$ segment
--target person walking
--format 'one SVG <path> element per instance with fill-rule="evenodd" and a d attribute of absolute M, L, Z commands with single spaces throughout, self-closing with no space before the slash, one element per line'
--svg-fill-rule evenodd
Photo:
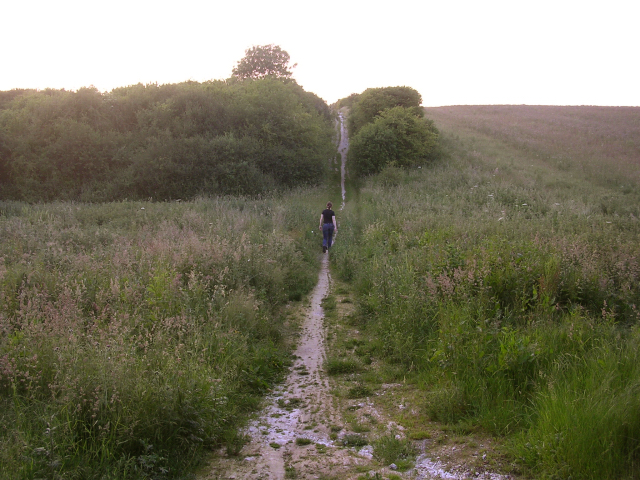
<path fill-rule="evenodd" d="M 332 246 L 333 234 L 338 231 L 336 218 L 335 213 L 332 209 L 332 202 L 328 202 L 326 206 L 327 208 L 321 213 L 320 220 L 320 224 L 319 228 L 323 231 L 323 253 L 326 253 L 331 246 Z"/>

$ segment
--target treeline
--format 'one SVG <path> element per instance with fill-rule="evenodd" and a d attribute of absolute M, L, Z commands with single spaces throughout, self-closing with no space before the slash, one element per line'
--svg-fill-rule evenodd
<path fill-rule="evenodd" d="M 411 87 L 402 86 L 398 87 L 372 88 L 366 90 L 361 94 L 353 94 L 337 102 L 336 108 L 349 107 L 348 127 L 350 139 L 349 160 L 358 175 L 376 174 L 388 166 L 410 167 L 424 164 L 438 157 L 438 132 L 432 120 L 424 118 L 424 111 L 421 106 L 422 100 L 421 94 Z"/>
<path fill-rule="evenodd" d="M 233 78 L 228 80 L 160 85 L 133 85 L 102 93 L 92 87 L 71 91 L 47 89 L 42 91 L 18 90 L 0 92 L 0 198 L 33 201 L 68 200 L 101 201 L 150 198 L 157 200 L 190 198 L 200 194 L 258 194 L 275 188 L 316 183 L 321 180 L 328 159 L 334 152 L 331 112 L 325 102 L 290 79 L 264 78 L 241 81 Z"/>

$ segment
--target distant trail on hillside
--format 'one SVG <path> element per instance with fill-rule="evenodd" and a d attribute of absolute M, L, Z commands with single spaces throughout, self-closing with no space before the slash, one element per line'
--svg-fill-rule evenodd
<path fill-rule="evenodd" d="M 328 477 L 338 473 L 341 478 L 348 478 L 348 473 L 354 466 L 371 460 L 342 447 L 341 443 L 331 440 L 331 426 L 345 423 L 340 418 L 323 365 L 326 358 L 324 316 L 322 301 L 328 294 L 331 280 L 329 272 L 329 254 L 323 255 L 317 284 L 310 296 L 308 305 L 305 309 L 300 338 L 294 356 L 294 363 L 285 382 L 274 388 L 271 394 L 267 396 L 263 410 L 247 427 L 244 433 L 250 436 L 250 440 L 243 448 L 240 456 L 236 457 L 221 455 L 213 459 L 209 469 L 201 478 L 205 480 L 233 479 L 285 480 L 288 471 L 297 471 L 300 478 Z M 348 142 L 344 118 L 341 113 L 339 117 L 341 133 L 339 151 L 342 156 L 341 175 L 342 209 L 346 199 L 345 183 L 346 157 Z M 305 442 L 319 446 L 312 449 L 304 448 Z"/>
<path fill-rule="evenodd" d="M 346 201 L 345 176 L 346 176 L 346 159 L 349 145 L 348 134 L 343 114 L 339 112 L 340 130 L 340 143 L 337 151 L 341 154 L 341 182 L 342 204 L 340 208 L 341 210 L 344 208 Z"/>
<path fill-rule="evenodd" d="M 463 480 L 472 477 L 479 480 L 507 480 L 511 478 L 477 470 L 463 464 L 450 471 L 440 461 L 440 455 L 433 461 L 427 451 L 416 457 L 415 467 L 406 472 L 397 472 L 397 465 L 376 461 L 374 457 L 375 450 L 370 440 L 366 446 L 355 442 L 359 439 L 366 439 L 361 428 L 367 422 L 388 438 L 393 434 L 397 440 L 402 438 L 404 429 L 387 412 L 404 409 L 406 404 L 401 384 L 383 384 L 379 391 L 354 398 L 327 375 L 325 368 L 328 327 L 322 301 L 331 292 L 330 255 L 317 253 L 322 256 L 318 282 L 305 304 L 297 306 L 295 312 L 304 316 L 291 368 L 285 381 L 275 387 L 265 399 L 262 411 L 255 416 L 241 433 L 248 436 L 248 441 L 236 455 L 227 455 L 223 449 L 212 457 L 210 464 L 197 476 L 198 480 L 285 480 L 289 478 L 358 480 L 365 471 L 368 478 L 401 478 L 417 480 Z M 338 150 L 342 157 L 341 173 L 342 209 L 346 202 L 345 179 L 348 140 L 343 116 L 339 115 L 341 137 Z M 341 326 L 331 334 L 348 335 L 349 328 Z M 344 315 L 350 308 L 340 301 L 342 312 L 338 315 Z M 387 402 L 391 402 L 390 411 L 379 407 Z M 381 403 L 374 404 L 373 397 L 385 397 Z"/>

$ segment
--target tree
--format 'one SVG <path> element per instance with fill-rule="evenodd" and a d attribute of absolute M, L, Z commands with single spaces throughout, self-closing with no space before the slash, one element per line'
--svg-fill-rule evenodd
<path fill-rule="evenodd" d="M 396 107 L 413 108 L 416 115 L 423 115 L 423 111 L 420 107 L 422 100 L 421 94 L 411 87 L 401 86 L 395 87 L 373 88 L 366 89 L 362 94 L 358 96 L 351 109 L 348 122 L 350 136 L 356 135 L 360 129 L 369 123 L 373 122 L 376 116 L 380 114 L 383 110 Z"/>
<path fill-rule="evenodd" d="M 297 65 L 289 66 L 290 57 L 288 53 L 276 45 L 270 44 L 271 45 L 255 46 L 249 49 L 245 50 L 245 57 L 240 60 L 232 72 L 232 76 L 241 80 L 248 79 L 255 79 L 267 77 L 285 78 L 289 78 L 293 75 L 291 69 Z"/>
<path fill-rule="evenodd" d="M 185 199 L 201 194 L 258 194 L 277 188 L 317 183 L 323 178 L 328 159 L 335 156 L 333 119 L 326 102 L 300 86 L 294 81 L 271 76 L 250 81 L 187 82 L 171 85 L 136 85 L 117 89 L 103 95 L 91 86 L 75 92 L 59 90 L 33 91 L 0 96 L 0 197 L 33 201 L 64 199 L 88 201 L 106 201 L 124 198 Z"/>
<path fill-rule="evenodd" d="M 365 125 L 351 140 L 348 154 L 349 160 L 354 166 L 359 175 L 365 175 L 377 173 L 387 166 L 392 164 L 401 167 L 409 167 L 419 165 L 435 158 L 437 150 L 438 132 L 432 121 L 423 118 L 415 114 L 413 108 L 395 107 L 383 111 L 373 122 Z"/>

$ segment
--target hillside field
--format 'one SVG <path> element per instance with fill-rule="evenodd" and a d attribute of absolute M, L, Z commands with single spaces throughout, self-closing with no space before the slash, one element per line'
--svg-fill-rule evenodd
<path fill-rule="evenodd" d="M 442 160 L 409 171 L 387 166 L 380 174 L 348 183 L 345 210 L 338 211 L 339 235 L 330 255 L 331 274 L 353 297 L 353 312 L 344 320 L 359 334 L 358 342 L 336 342 L 334 358 L 358 366 L 358 373 L 343 378 L 374 394 L 391 382 L 409 384 L 418 391 L 415 415 L 403 419 L 410 439 L 432 428 L 491 437 L 500 445 L 501 471 L 530 479 L 636 479 L 640 473 L 640 108 L 582 107 L 464 106 L 424 109 L 440 132 Z M 338 205 L 340 194 L 336 186 L 300 189 L 261 198 L 203 197 L 183 202 L 38 203 L 0 201 L 0 479 L 186 479 L 212 448 L 225 447 L 233 453 L 243 441 L 237 430 L 259 405 L 259 399 L 289 368 L 298 323 L 286 306 L 305 299 L 317 279 L 321 252 L 317 218 L 328 198 Z"/>
<path fill-rule="evenodd" d="M 424 420 L 435 420 L 467 433 L 480 431 L 502 439 L 514 472 L 536 478 L 637 478 L 640 465 L 640 366 L 638 355 L 640 308 L 640 108 L 592 107 L 460 106 L 424 109 L 440 131 L 446 160 L 409 171 L 389 167 L 356 188 L 342 216 L 341 238 L 331 255 L 335 273 L 353 287 L 358 298 L 356 322 L 369 336 L 369 346 L 358 351 L 395 367 L 395 380 L 409 379 L 423 390 L 420 408 Z"/>

